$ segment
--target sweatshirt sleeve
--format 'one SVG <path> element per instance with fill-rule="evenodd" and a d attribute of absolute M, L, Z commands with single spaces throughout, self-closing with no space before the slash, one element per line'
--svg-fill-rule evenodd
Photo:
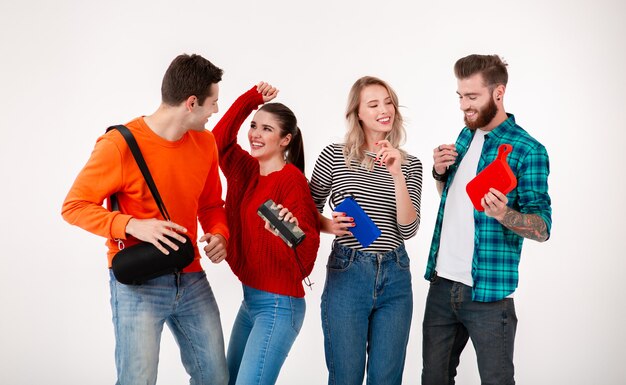
<path fill-rule="evenodd" d="M 118 211 L 112 212 L 102 206 L 104 200 L 120 189 L 123 183 L 123 170 L 120 150 L 114 142 L 103 136 L 97 142 L 88 162 L 80 172 L 70 190 L 62 206 L 62 216 L 69 223 L 80 227 L 99 236 L 111 239 L 119 238 L 126 239 L 125 228 L 132 216 L 123 214 Z"/>
<path fill-rule="evenodd" d="M 220 165 L 226 177 L 229 178 L 236 170 L 245 170 L 251 168 L 239 163 L 241 162 L 257 162 L 250 155 L 237 144 L 237 135 L 240 128 L 243 123 L 253 110 L 257 109 L 259 105 L 263 104 L 263 99 L 261 95 L 254 86 L 237 99 L 220 120 L 212 131 L 216 141 L 220 159 Z"/>
<path fill-rule="evenodd" d="M 199 199 L 198 218 L 205 233 L 220 234 L 228 241 L 230 233 L 227 225 L 227 221 L 222 198 L 222 188 L 219 174 L 218 157 L 218 151 L 214 140 L 211 142 L 213 156 L 209 164 L 211 164 L 204 188 Z"/>

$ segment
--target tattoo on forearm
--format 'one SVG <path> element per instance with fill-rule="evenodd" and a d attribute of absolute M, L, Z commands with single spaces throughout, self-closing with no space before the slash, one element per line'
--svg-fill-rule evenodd
<path fill-rule="evenodd" d="M 513 231 L 522 237 L 542 242 L 548 238 L 546 222 L 541 217 L 535 214 L 524 214 L 520 213 L 515 210 L 508 208 L 501 223 L 506 227 Z"/>

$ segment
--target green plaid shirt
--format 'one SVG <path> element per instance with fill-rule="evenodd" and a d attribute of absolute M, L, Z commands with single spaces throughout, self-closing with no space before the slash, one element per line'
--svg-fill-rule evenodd
<path fill-rule="evenodd" d="M 481 171 L 497 157 L 498 148 L 501 144 L 508 143 L 512 145 L 513 149 L 506 159 L 517 179 L 517 187 L 507 195 L 508 206 L 524 214 L 537 214 L 545 221 L 549 235 L 551 227 L 551 202 L 548 192 L 549 159 L 545 147 L 533 138 L 516 123 L 513 114 L 508 114 L 509 118 L 486 135 L 478 166 L 477 173 Z M 515 290 L 518 284 L 518 267 L 522 248 L 523 238 L 502 225 L 496 220 L 474 209 L 475 234 L 472 266 L 473 288 L 473 300 L 481 302 L 492 302 L 505 298 Z M 461 132 L 456 142 L 456 149 L 459 154 L 455 164 L 449 168 L 449 175 L 442 194 L 428 260 L 425 278 L 429 281 L 434 275 L 440 242 L 441 230 L 447 194 L 458 167 L 468 149 L 473 138 L 474 132 L 465 127 Z"/>

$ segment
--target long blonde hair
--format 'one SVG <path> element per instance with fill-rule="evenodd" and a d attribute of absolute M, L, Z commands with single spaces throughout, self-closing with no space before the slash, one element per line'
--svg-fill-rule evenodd
<path fill-rule="evenodd" d="M 356 160 L 364 169 L 371 170 L 374 166 L 374 161 L 371 157 L 367 157 L 364 150 L 365 140 L 365 136 L 364 131 L 358 116 L 361 92 L 365 87 L 373 85 L 379 85 L 385 88 L 388 92 L 395 110 L 395 116 L 391 131 L 387 135 L 385 139 L 389 141 L 394 148 L 398 148 L 402 156 L 403 164 L 406 160 L 407 153 L 398 147 L 404 143 L 406 135 L 403 118 L 399 110 L 398 97 L 394 90 L 384 81 L 378 78 L 370 76 L 364 76 L 356 81 L 351 88 L 348 98 L 348 102 L 346 110 L 347 130 L 345 137 L 345 145 L 343 152 L 347 167 L 351 168 L 352 160 Z"/>

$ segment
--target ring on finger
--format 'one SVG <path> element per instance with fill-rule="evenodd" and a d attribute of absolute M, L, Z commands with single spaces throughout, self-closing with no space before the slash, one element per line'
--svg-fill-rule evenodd
<path fill-rule="evenodd" d="M 441 152 L 442 150 L 440 146 L 438 146 L 438 151 Z"/>

